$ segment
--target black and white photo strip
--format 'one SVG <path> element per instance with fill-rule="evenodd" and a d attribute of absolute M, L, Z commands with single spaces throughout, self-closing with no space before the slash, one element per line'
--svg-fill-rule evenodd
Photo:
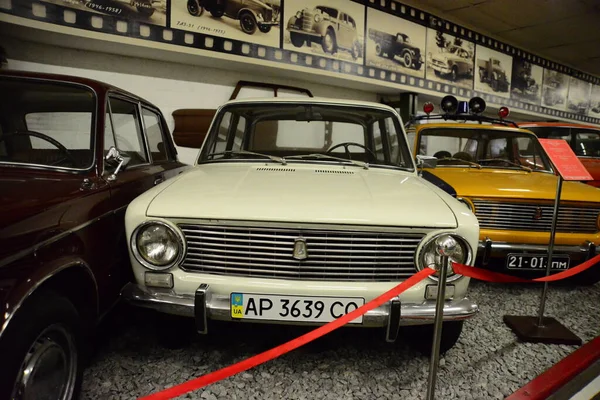
<path fill-rule="evenodd" d="M 587 115 L 590 104 L 591 83 L 583 81 L 574 77 L 570 77 L 569 87 L 567 101 L 567 111 L 580 115 Z"/>
<path fill-rule="evenodd" d="M 590 106 L 588 110 L 588 115 L 596 118 L 600 117 L 600 85 L 593 85 L 591 90 L 590 101 Z"/>
<path fill-rule="evenodd" d="M 545 68 L 543 77 L 542 100 L 542 106 L 548 107 L 557 110 L 566 111 L 566 103 L 569 81 L 569 76 L 563 73 Z"/>
<path fill-rule="evenodd" d="M 428 28 L 427 29 L 426 78 L 433 81 L 452 84 L 461 87 L 469 89 L 473 89 L 474 56 L 475 50 L 474 43 L 458 37 Z"/>
<path fill-rule="evenodd" d="M 346 0 L 330 0 L 326 2 L 319 0 L 286 0 L 284 6 L 284 25 L 283 48 L 289 50 L 363 64 L 364 58 L 364 37 L 365 5 Z"/>
<path fill-rule="evenodd" d="M 376 67 L 390 71 L 399 72 L 416 77 L 425 78 L 425 67 L 426 27 L 369 7 L 367 16 L 366 59 L 366 65 Z"/>
<path fill-rule="evenodd" d="M 210 1 L 204 0 L 171 0 L 171 28 L 216 36 L 274 47 L 280 47 L 281 5 L 281 0 L 250 1 L 244 0 Z"/>
<path fill-rule="evenodd" d="M 164 27 L 167 23 L 167 16 L 168 0 L 41 0 L 45 2 L 60 5 L 78 10 L 90 11 L 96 13 L 117 16 L 127 20 L 134 20 Z"/>
<path fill-rule="evenodd" d="M 522 58 L 513 58 L 512 76 L 511 83 L 511 98 L 524 102 L 534 104 L 541 104 L 542 83 L 543 75 L 543 67 L 534 64 Z"/>
<path fill-rule="evenodd" d="M 510 91 L 512 71 L 512 57 L 498 51 L 477 44 L 476 51 L 476 68 L 474 82 L 474 90 L 482 92 L 492 94 L 508 98 L 510 97 Z"/>

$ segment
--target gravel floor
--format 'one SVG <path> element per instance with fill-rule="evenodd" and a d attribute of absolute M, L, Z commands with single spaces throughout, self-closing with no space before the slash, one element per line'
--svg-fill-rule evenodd
<path fill-rule="evenodd" d="M 383 330 L 341 329 L 315 342 L 256 368 L 182 397 L 200 399 L 415 399 L 425 398 L 429 359 L 418 353 L 405 343 L 389 344 L 384 341 Z M 305 332 L 303 328 L 242 324 L 220 324 L 206 337 L 195 336 L 189 344 L 180 349 L 170 350 L 159 345 L 148 311 L 120 306 L 102 326 L 99 347 L 84 375 L 82 399 L 127 399 L 142 396 L 221 368 L 270 348 Z M 576 349 L 572 346 L 520 343 L 502 321 L 504 314 L 536 315 L 542 286 L 526 285 L 498 285 L 472 282 L 469 296 L 479 304 L 481 313 L 466 323 L 459 343 L 442 358 L 436 394 L 439 399 L 502 399 Z M 555 317 L 587 342 L 600 334 L 600 284 L 590 287 L 551 286 L 545 315 Z"/>

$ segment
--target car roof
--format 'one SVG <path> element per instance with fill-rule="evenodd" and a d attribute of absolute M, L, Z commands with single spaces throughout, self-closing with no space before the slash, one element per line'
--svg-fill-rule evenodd
<path fill-rule="evenodd" d="M 443 128 L 478 129 L 501 130 L 506 131 L 517 132 L 535 136 L 533 132 L 527 130 L 522 128 L 517 128 L 508 126 L 493 124 L 486 124 L 450 122 L 444 123 L 428 123 L 420 124 L 416 125 L 416 129 L 419 130 L 431 128 Z"/>
<path fill-rule="evenodd" d="M 223 105 L 238 104 L 272 103 L 278 103 L 282 104 L 291 103 L 314 104 L 326 104 L 364 107 L 377 108 L 392 111 L 396 111 L 392 108 L 384 104 L 375 102 L 367 101 L 353 100 L 322 97 L 303 97 L 299 96 L 297 97 L 262 97 L 252 98 L 236 99 L 228 101 Z"/>
<path fill-rule="evenodd" d="M 63 74 L 43 73 L 26 71 L 8 70 L 0 70 L 0 78 L 8 77 L 13 78 L 21 78 L 42 80 L 78 84 L 90 87 L 99 94 L 111 91 L 115 91 L 133 98 L 152 106 L 157 109 L 159 109 L 154 104 L 135 94 L 113 85 L 93 79 L 82 77 Z"/>
<path fill-rule="evenodd" d="M 574 123 L 564 122 L 523 122 L 518 124 L 519 126 L 524 128 L 533 127 L 567 127 L 586 128 L 600 130 L 600 126 Z"/>

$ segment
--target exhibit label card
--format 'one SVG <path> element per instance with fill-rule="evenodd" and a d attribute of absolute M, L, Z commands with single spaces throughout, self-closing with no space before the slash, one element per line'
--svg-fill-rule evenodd
<path fill-rule="evenodd" d="M 571 181 L 582 181 L 593 180 L 592 177 L 575 154 L 566 140 L 558 139 L 539 139 L 540 143 L 554 165 L 564 180 Z"/>

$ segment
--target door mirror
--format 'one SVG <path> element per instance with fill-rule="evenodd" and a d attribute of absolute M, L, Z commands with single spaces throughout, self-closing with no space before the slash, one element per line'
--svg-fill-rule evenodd
<path fill-rule="evenodd" d="M 438 160 L 436 157 L 420 155 L 416 155 L 417 163 L 417 167 L 420 168 L 436 168 Z"/>
<path fill-rule="evenodd" d="M 116 166 L 114 172 L 108 177 L 108 181 L 114 181 L 117 175 L 121 170 L 125 168 L 130 159 L 129 157 L 122 156 L 119 151 L 115 146 L 111 146 L 108 151 L 105 157 L 106 164 L 112 166 Z"/>

